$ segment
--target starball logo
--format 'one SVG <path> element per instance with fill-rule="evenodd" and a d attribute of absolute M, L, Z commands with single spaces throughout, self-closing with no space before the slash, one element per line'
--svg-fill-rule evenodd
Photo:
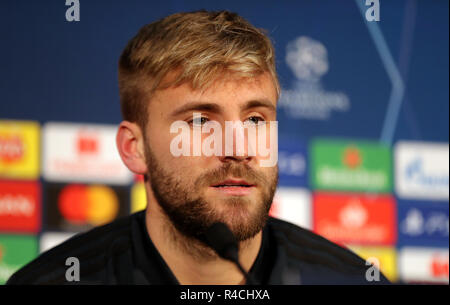
<path fill-rule="evenodd" d="M 337 91 L 336 92 L 327 90 L 321 80 L 328 72 L 330 66 L 327 48 L 319 41 L 307 36 L 300 36 L 287 44 L 285 61 L 287 65 L 292 71 L 296 78 L 293 82 L 290 89 L 283 89 L 280 97 L 279 104 L 279 108 L 283 110 L 287 116 L 294 119 L 313 120 L 325 121 L 331 119 L 334 113 L 339 112 L 344 113 L 349 111 L 351 107 L 350 99 L 345 93 Z"/>
<path fill-rule="evenodd" d="M 192 127 L 185 121 L 176 121 L 171 124 L 170 133 L 179 133 L 172 140 L 170 144 L 170 151 L 172 155 L 176 157 L 185 156 L 234 156 L 257 156 L 261 158 L 259 163 L 261 167 L 272 167 L 276 165 L 278 160 L 278 121 L 273 121 L 267 122 L 261 121 L 257 123 L 236 121 L 225 121 L 225 131 L 222 130 L 222 125 L 218 122 L 214 120 L 203 122 L 201 113 L 193 113 Z M 203 140 L 203 134 L 207 136 Z"/>

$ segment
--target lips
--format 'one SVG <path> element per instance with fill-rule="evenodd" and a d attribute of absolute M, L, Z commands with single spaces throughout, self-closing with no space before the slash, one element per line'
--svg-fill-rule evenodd
<path fill-rule="evenodd" d="M 212 188 L 220 194 L 220 196 L 246 196 L 250 195 L 254 191 L 255 187 L 256 186 L 244 180 L 234 179 L 229 179 L 219 183 L 211 185 Z"/>
<path fill-rule="evenodd" d="M 226 180 L 216 184 L 212 185 L 212 187 L 220 188 L 221 187 L 250 187 L 254 186 L 253 184 L 249 183 L 244 180 L 237 180 L 229 179 L 231 180 Z"/>

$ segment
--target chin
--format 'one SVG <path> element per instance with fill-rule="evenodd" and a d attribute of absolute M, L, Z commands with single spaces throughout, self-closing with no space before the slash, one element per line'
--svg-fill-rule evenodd
<path fill-rule="evenodd" d="M 215 200 L 211 208 L 215 210 L 220 216 L 225 214 L 231 216 L 231 215 L 238 216 L 249 216 L 253 212 L 255 212 L 256 208 L 256 200 L 247 198 L 237 197 L 231 197 L 227 198 L 222 198 Z"/>
<path fill-rule="evenodd" d="M 238 203 L 234 202 L 228 205 L 222 206 L 216 210 L 218 217 L 217 221 L 221 221 L 228 225 L 233 232 L 240 231 L 247 226 L 260 222 L 261 214 L 257 211 L 263 207 L 257 207 L 255 202 L 249 201 Z"/>

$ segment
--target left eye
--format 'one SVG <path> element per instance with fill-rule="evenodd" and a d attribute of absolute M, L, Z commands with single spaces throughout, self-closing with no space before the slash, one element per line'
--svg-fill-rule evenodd
<path fill-rule="evenodd" d="M 210 120 L 206 117 L 195 117 L 194 119 L 189 121 L 188 123 L 194 126 L 202 126 L 207 122 Z"/>
<path fill-rule="evenodd" d="M 257 116 L 254 116 L 250 117 L 245 121 L 255 125 L 261 125 L 265 123 L 265 120 L 262 118 Z"/>

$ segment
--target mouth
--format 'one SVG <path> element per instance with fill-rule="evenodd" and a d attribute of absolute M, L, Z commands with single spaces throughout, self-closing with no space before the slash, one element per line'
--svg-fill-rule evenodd
<path fill-rule="evenodd" d="M 210 186 L 218 188 L 225 187 L 253 187 L 254 185 L 245 181 L 246 180 L 237 180 L 229 179 L 231 180 L 226 180 L 216 184 Z"/>
<path fill-rule="evenodd" d="M 255 187 L 256 185 L 249 183 L 244 180 L 230 179 L 218 183 L 216 184 L 211 185 L 211 187 L 225 195 L 238 196 L 242 196 L 249 195 Z"/>

